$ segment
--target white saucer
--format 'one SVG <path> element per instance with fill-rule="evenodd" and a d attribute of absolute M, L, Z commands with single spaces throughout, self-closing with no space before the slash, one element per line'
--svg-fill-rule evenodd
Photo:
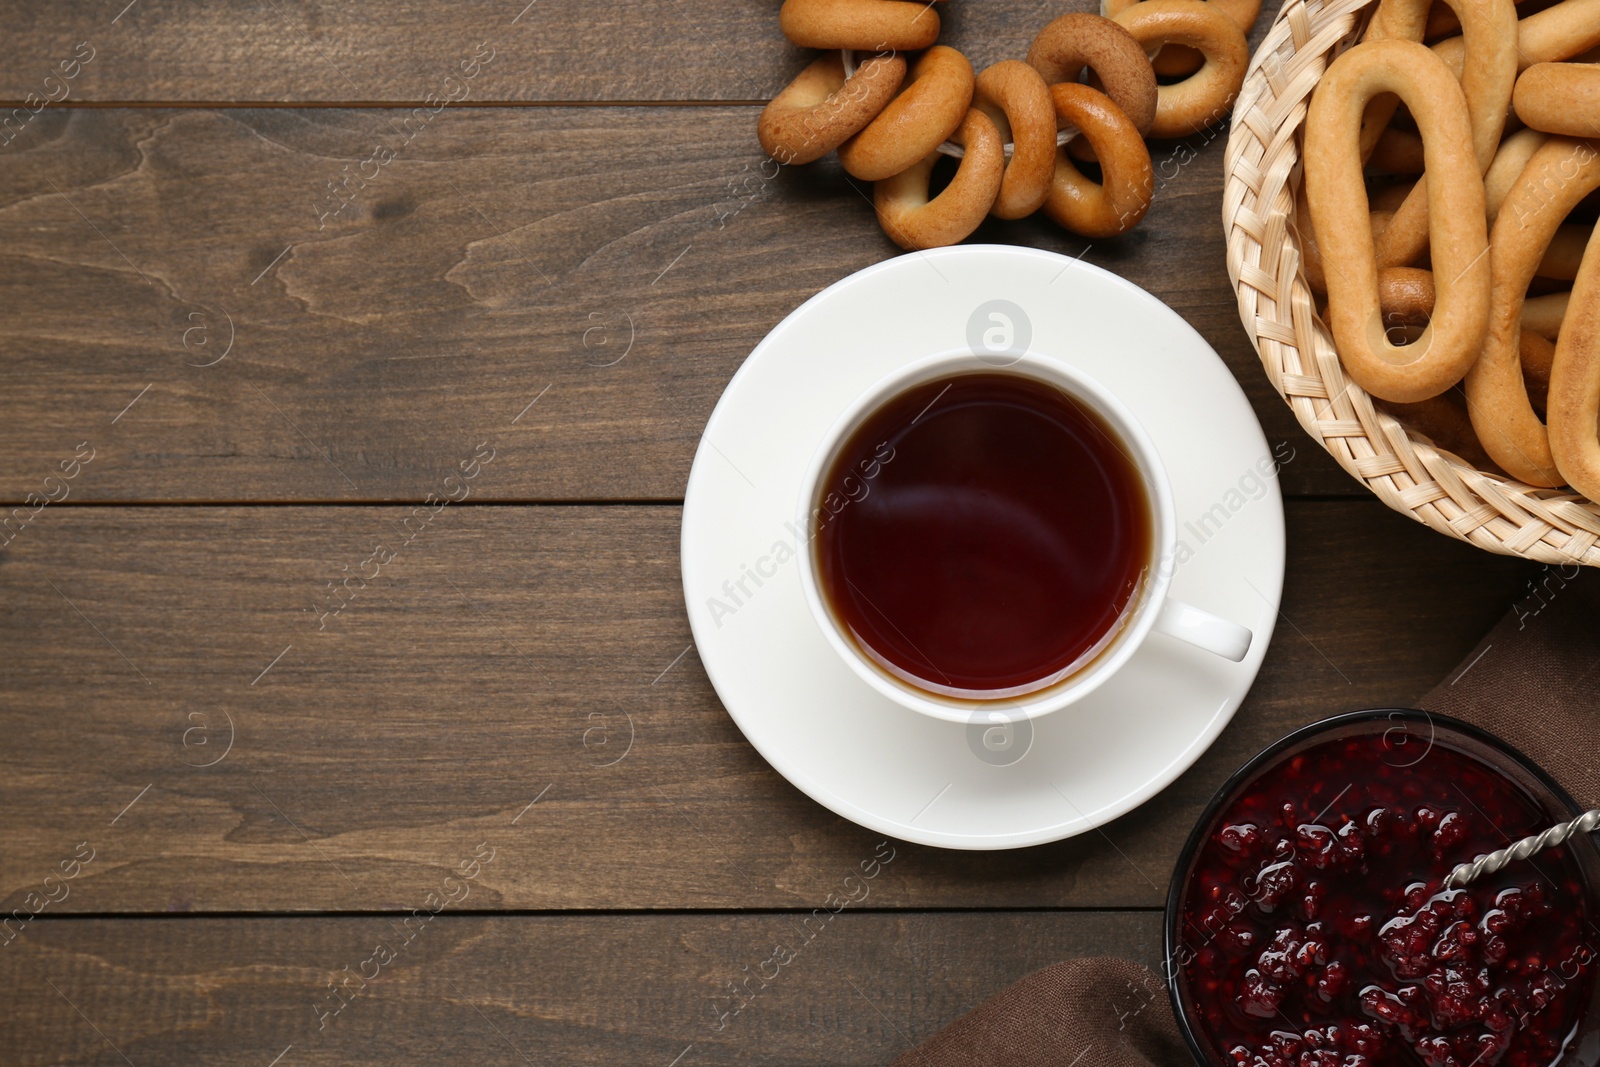
<path fill-rule="evenodd" d="M 1090 830 L 1146 801 L 1193 763 L 1230 720 L 1260 668 L 1276 619 L 1285 561 L 1282 510 L 1267 443 L 1241 390 L 1210 346 L 1173 311 L 1140 288 L 1098 268 L 1045 251 L 1011 246 L 959 246 L 897 257 L 846 278 L 806 302 L 763 339 L 733 378 L 707 424 L 685 491 L 681 553 L 686 602 L 696 646 L 716 691 L 749 742 L 798 789 L 845 818 L 898 839 L 951 848 L 998 849 L 1050 842 Z M 852 400 L 897 366 L 937 352 L 967 348 L 992 320 L 976 311 L 997 299 L 1021 308 L 1032 329 L 1018 327 L 1014 344 L 1087 371 L 1118 395 L 1144 425 L 1164 460 L 1173 486 L 1179 535 L 1194 555 L 1180 555 L 1172 595 L 1253 629 L 1254 640 L 1243 662 L 1231 663 L 1155 633 L 1121 672 L 1084 700 L 1002 737 L 988 726 L 941 722 L 904 709 L 869 688 L 829 647 L 804 601 L 794 552 L 803 550 L 791 528 L 804 469 L 833 422 Z"/>

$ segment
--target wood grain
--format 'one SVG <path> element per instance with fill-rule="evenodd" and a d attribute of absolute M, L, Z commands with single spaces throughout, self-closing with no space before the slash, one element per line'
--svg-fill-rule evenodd
<path fill-rule="evenodd" d="M 406 511 L 379 507 L 48 508 L 0 556 L 0 728 L 8 742 L 0 752 L 0 910 L 14 909 L 84 840 L 98 853 L 53 912 L 407 909 L 481 840 L 506 850 L 475 898 L 483 907 L 534 909 L 815 907 L 879 840 L 801 796 L 752 751 L 720 705 L 690 644 L 679 581 L 677 507 L 446 507 L 319 631 L 328 581 L 361 572 L 377 541 L 393 546 Z M 1165 793 L 1101 831 L 1054 845 L 993 856 L 904 846 L 884 907 L 1155 906 L 1163 900 L 1171 863 L 1203 803 L 1242 760 L 1291 728 L 1346 709 L 1407 704 L 1438 681 L 1516 600 L 1532 567 L 1448 541 L 1372 502 L 1292 502 L 1284 615 L 1253 693 L 1215 746 Z"/>
<path fill-rule="evenodd" d="M 0 1017 L 0 1043 L 13 1065 L 267 1064 L 290 1047 L 279 1066 L 442 1062 L 604 1064 L 882 1064 L 1024 974 L 1062 959 L 1112 954 L 1159 965 L 1158 913 L 859 914 L 848 909 L 806 928 L 795 914 L 530 917 L 439 916 L 416 926 L 409 946 L 392 920 L 380 917 L 44 921 L 0 951 L 0 972 L 10 1009 Z M 796 954 L 768 983 L 750 980 L 751 995 L 735 1002 L 726 986 L 760 970 L 779 944 Z M 1136 1012 L 1153 996 L 1143 989 L 1106 989 L 1106 1012 Z M 357 972 L 381 942 L 396 956 L 364 989 L 343 971 Z M 335 979 L 357 992 L 319 1031 Z M 900 878 L 891 863 L 870 886 L 889 887 Z"/>
<path fill-rule="evenodd" d="M 0 7 L 0 25 L 8 60 L 0 76 L 0 100 L 21 104 L 29 94 L 61 96 L 61 88 L 43 83 L 82 41 L 96 49 L 94 57 L 69 84 L 68 102 L 422 102 L 429 93 L 459 95 L 460 62 L 486 43 L 495 56 L 467 85 L 471 102 L 762 100 L 772 97 L 814 54 L 787 44 L 778 28 L 778 0 L 643 0 L 621 9 L 577 0 L 514 0 L 493 4 L 442 4 L 403 0 L 372 6 L 308 0 L 161 3 L 155 0 L 46 8 L 10 0 Z M 1024 58 L 1032 38 L 1048 20 L 1069 10 L 1098 10 L 1083 0 L 979 0 L 941 5 L 941 42 L 962 49 L 979 69 L 1001 58 Z M 1258 42 L 1279 4 L 1266 3 L 1252 40 Z"/>
<path fill-rule="evenodd" d="M 421 501 L 472 442 L 491 436 L 507 460 L 480 492 L 497 500 L 678 500 L 700 432 L 730 375 L 770 328 L 819 289 L 897 252 L 876 227 L 867 195 L 830 162 L 764 179 L 751 106 L 710 108 L 446 109 L 437 114 L 378 110 L 45 110 L 7 151 L 0 172 L 0 325 L 9 357 L 0 366 L 0 500 L 23 501 L 85 439 L 98 451 L 93 465 L 72 487 L 73 499 L 132 501 Z M 1138 230 L 1119 241 L 1086 244 L 1040 219 L 986 225 L 974 239 L 1035 245 L 1083 258 L 1140 284 L 1174 307 L 1219 351 L 1247 392 L 1271 442 L 1292 440 L 1303 456 L 1284 473 L 1288 493 L 1363 495 L 1365 491 L 1308 441 L 1266 379 L 1237 319 L 1217 218 L 1222 137 L 1158 148 L 1156 205 Z M 328 182 L 375 171 L 338 215 Z M 380 166 L 378 145 L 398 153 Z"/>
<path fill-rule="evenodd" d="M 1348 708 L 1409 702 L 1445 674 L 1521 593 L 1534 568 L 1447 541 L 1380 507 L 1306 438 L 1266 381 L 1238 323 L 1217 221 L 1224 133 L 1153 146 L 1158 199 L 1141 229 L 1121 241 L 1086 243 L 1038 221 L 986 225 L 974 239 L 1042 246 L 1114 270 L 1171 304 L 1216 348 L 1246 390 L 1270 440 L 1297 448 L 1283 475 L 1291 545 L 1283 619 L 1253 694 L 1214 748 L 1162 795 L 1094 835 L 997 856 L 887 844 L 794 791 L 748 746 L 722 708 L 691 646 L 678 578 L 678 507 L 697 438 L 726 382 L 761 336 L 818 289 L 897 252 L 872 222 L 869 193 L 829 162 L 764 178 L 753 131 L 757 108 L 810 59 L 777 34 L 775 0 L 350 5 L 319 0 L 142 0 L 50 7 L 0 2 L 0 502 L 55 497 L 0 553 L 0 915 L 47 906 L 27 925 L 0 925 L 0 1060 L 22 1064 L 646 1063 L 881 1064 L 1029 971 L 1066 957 L 1111 954 L 1157 963 L 1161 903 L 1174 857 L 1200 808 L 1235 765 L 1290 728 Z M 1024 53 L 1040 25 L 1088 1 L 988 0 L 941 5 L 944 37 L 980 66 Z M 488 441 L 496 451 L 471 497 L 419 526 L 412 510 Z M 381 977 L 319 1028 L 332 982 L 382 942 L 403 946 Z M 808 917 L 886 847 L 894 852 L 862 900 L 809 939 Z M 420 528 L 345 609 L 323 618 L 335 583 Z M 724 996 L 782 942 L 802 951 L 747 1004 Z M 448 894 L 485 846 L 469 892 L 405 943 L 404 915 Z M 52 878 L 88 850 L 64 898 Z M 1137 991 L 1109 990 L 1108 1011 L 1137 1007 Z M 625 503 L 632 506 L 495 506 L 492 502 Z"/>

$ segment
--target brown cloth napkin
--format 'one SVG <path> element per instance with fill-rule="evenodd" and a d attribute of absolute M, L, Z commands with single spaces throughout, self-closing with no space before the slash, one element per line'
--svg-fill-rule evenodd
<path fill-rule="evenodd" d="M 1511 612 L 1449 676 L 1418 702 L 1418 707 L 1476 724 L 1520 749 L 1558 779 L 1584 808 L 1600 807 L 1600 617 L 1600 579 L 1579 577 L 1576 567 L 1546 567 Z M 1163 977 L 1140 965 L 1116 958 L 1091 958 L 1058 963 L 1031 974 L 987 1000 L 893 1062 L 896 1067 L 1190 1067 L 1195 1061 L 1177 1031 Z"/>

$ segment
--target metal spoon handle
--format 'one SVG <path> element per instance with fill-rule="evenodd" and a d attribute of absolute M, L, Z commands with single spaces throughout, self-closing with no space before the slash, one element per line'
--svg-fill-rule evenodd
<path fill-rule="evenodd" d="M 1485 874 L 1495 872 L 1516 861 L 1525 859 L 1548 848 L 1561 844 L 1575 834 L 1591 832 L 1600 826 L 1600 808 L 1588 812 L 1571 821 L 1553 826 L 1539 834 L 1527 837 L 1505 848 L 1480 856 L 1472 862 L 1461 864 L 1454 868 L 1444 881 L 1442 889 L 1459 888 Z"/>

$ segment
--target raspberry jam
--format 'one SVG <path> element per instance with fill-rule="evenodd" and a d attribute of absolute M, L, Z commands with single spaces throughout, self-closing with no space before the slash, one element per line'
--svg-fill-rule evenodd
<path fill-rule="evenodd" d="M 1543 804 L 1505 773 L 1424 723 L 1385 730 L 1381 723 L 1372 731 L 1291 748 L 1223 803 L 1194 850 L 1172 934 L 1179 995 L 1190 1030 L 1211 1063 L 1241 1067 L 1540 1067 L 1580 1059 L 1576 1035 L 1592 1000 L 1600 933 L 1590 919 L 1587 886 L 1570 846 L 1548 850 L 1453 892 L 1439 891 L 1450 869 L 1568 817 L 1554 800 Z"/>

